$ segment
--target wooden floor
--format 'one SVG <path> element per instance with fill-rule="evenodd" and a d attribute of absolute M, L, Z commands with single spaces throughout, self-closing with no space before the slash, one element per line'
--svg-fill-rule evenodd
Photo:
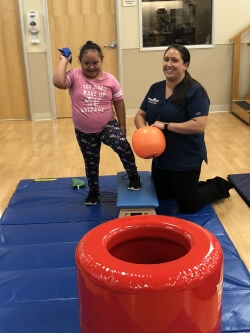
<path fill-rule="evenodd" d="M 37 121 L 0 121 L 0 217 L 7 205 L 20 180 L 24 179 L 43 178 L 76 177 L 85 176 L 83 160 L 75 138 L 72 120 L 68 119 Z M 218 176 L 226 178 L 228 174 L 245 173 L 250 173 L 250 127 L 231 113 L 210 113 L 206 134 L 209 163 L 202 166 L 201 180 Z M 230 198 L 216 202 L 213 206 L 218 216 L 245 263 L 250 271 L 250 209 L 233 188 Z M 116 154 L 108 147 L 103 145 L 101 154 L 100 175 L 115 175 L 119 171 L 123 171 L 122 165 Z M 150 170 L 151 161 L 136 157 L 138 170 Z M 135 129 L 132 118 L 127 118 L 127 134 L 130 142 Z"/>

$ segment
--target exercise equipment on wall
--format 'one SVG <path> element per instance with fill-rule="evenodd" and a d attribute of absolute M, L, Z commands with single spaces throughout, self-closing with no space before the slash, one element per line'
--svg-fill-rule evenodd
<path fill-rule="evenodd" d="M 230 39 L 230 42 L 234 42 L 234 51 L 233 66 L 232 89 L 232 112 L 234 113 L 247 123 L 250 124 L 250 92 L 247 92 L 244 97 L 244 100 L 240 100 L 239 97 L 239 87 L 240 65 L 240 61 L 241 39 L 241 35 L 249 29 L 250 29 L 250 24 L 247 26 Z M 249 46 L 250 42 L 246 45 Z"/>

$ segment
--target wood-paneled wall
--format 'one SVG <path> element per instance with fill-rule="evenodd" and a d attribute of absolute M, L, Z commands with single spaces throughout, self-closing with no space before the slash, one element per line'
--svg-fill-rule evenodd
<path fill-rule="evenodd" d="M 0 74 L 1 80 L 0 99 L 1 103 L 0 110 L 0 120 L 7 119 L 29 119 L 30 115 L 27 88 L 23 52 L 21 32 L 19 13 L 18 4 L 18 0 L 0 0 L 0 47 L 1 51 L 0 62 Z"/>

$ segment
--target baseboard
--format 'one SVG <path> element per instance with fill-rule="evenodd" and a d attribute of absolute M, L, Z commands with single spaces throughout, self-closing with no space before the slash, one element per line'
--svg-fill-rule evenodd
<path fill-rule="evenodd" d="M 51 113 L 49 112 L 47 113 L 33 113 L 32 115 L 33 119 L 31 120 L 51 120 L 53 119 Z"/>
<path fill-rule="evenodd" d="M 210 113 L 217 112 L 231 112 L 231 106 L 230 104 L 227 104 L 223 105 L 211 105 L 210 108 Z M 135 116 L 136 112 L 137 114 L 138 109 L 126 109 L 126 115 L 127 117 L 131 117 Z"/>

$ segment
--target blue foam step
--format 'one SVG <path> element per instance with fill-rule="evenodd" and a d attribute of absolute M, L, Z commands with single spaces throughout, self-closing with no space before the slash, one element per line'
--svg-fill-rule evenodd
<path fill-rule="evenodd" d="M 140 171 L 139 173 L 142 185 L 140 190 L 134 191 L 128 190 L 129 179 L 126 180 L 126 172 L 117 172 L 117 207 L 122 208 L 158 208 L 159 204 L 156 194 L 155 188 L 152 177 L 151 172 L 147 171 Z"/>

